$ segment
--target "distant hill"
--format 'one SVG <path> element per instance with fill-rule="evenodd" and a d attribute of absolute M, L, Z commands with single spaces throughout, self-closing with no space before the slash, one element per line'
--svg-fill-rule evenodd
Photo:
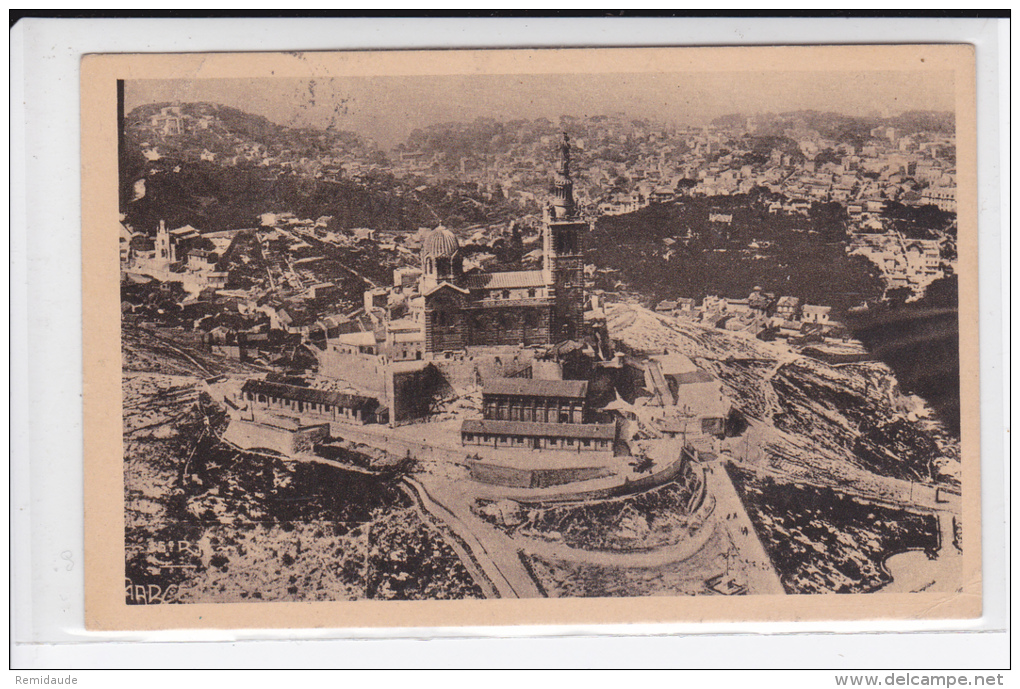
<path fill-rule="evenodd" d="M 955 132 L 955 115 L 951 112 L 921 111 L 909 111 L 893 117 L 857 116 L 812 110 L 799 110 L 764 116 L 756 120 L 757 134 L 778 136 L 788 129 L 800 129 L 817 132 L 822 137 L 860 147 L 871 139 L 871 130 L 880 127 L 894 127 L 900 136 L 927 132 L 951 137 Z M 737 113 L 717 118 L 711 122 L 716 126 L 729 127 L 742 126 L 747 118 Z"/>
<path fill-rule="evenodd" d="M 714 118 L 711 122 L 712 125 L 720 127 L 742 127 L 746 125 L 747 117 L 741 114 L 728 114 Z"/>
<path fill-rule="evenodd" d="M 204 149 L 214 153 L 229 155 L 254 144 L 263 147 L 270 156 L 291 150 L 294 155 L 306 157 L 324 155 L 330 153 L 338 154 L 369 148 L 364 139 L 354 132 L 285 127 L 260 116 L 215 103 L 197 102 L 193 103 L 157 103 L 140 106 L 125 116 L 126 135 L 137 143 L 158 144 L 165 155 L 180 157 L 190 151 L 200 152 Z M 167 118 L 176 119 L 176 123 L 167 124 Z"/>
<path fill-rule="evenodd" d="M 213 103 L 156 103 L 138 107 L 125 117 L 125 143 L 120 162 L 120 193 L 125 222 L 137 230 L 152 234 L 161 219 L 173 226 L 189 224 L 204 232 L 254 227 L 261 213 L 290 211 L 303 218 L 334 217 L 333 229 L 370 228 L 411 232 L 422 226 L 482 223 L 500 219 L 499 203 L 484 205 L 475 189 L 446 187 L 411 192 L 387 172 L 385 155 L 354 132 L 286 127 L 234 108 Z M 345 166 L 356 163 L 363 171 L 356 180 L 348 177 Z"/>

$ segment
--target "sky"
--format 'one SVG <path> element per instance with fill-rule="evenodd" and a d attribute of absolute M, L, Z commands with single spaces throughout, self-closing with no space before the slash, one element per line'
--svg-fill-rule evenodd
<path fill-rule="evenodd" d="M 344 128 L 372 138 L 387 149 L 403 141 L 413 129 L 448 121 L 470 121 L 482 116 L 504 120 L 546 117 L 555 122 L 562 115 L 583 116 L 622 113 L 635 118 L 651 118 L 674 125 L 703 124 L 718 116 L 733 113 L 750 114 L 808 109 L 855 115 L 895 115 L 908 110 L 952 111 L 954 98 L 951 73 L 909 71 L 897 72 L 715 72 L 531 75 L 481 75 L 386 77 L 136 80 L 125 83 L 125 111 L 154 102 L 215 102 L 257 114 L 283 125 Z"/>

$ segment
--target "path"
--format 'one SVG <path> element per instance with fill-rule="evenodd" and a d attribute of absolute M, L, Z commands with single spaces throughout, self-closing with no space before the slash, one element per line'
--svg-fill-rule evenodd
<path fill-rule="evenodd" d="M 959 589 L 962 582 L 962 557 L 954 542 L 953 514 L 948 512 L 939 512 L 937 516 L 939 529 L 939 551 L 933 560 L 922 550 L 911 550 L 893 555 L 885 560 L 884 567 L 894 580 L 880 590 L 884 593 L 904 593 L 926 591 L 951 592 Z"/>
<path fill-rule="evenodd" d="M 867 473 L 854 485 L 839 484 L 833 481 L 828 481 L 801 474 L 789 474 L 783 471 L 750 463 L 735 461 L 735 465 L 761 475 L 767 475 L 800 484 L 831 489 L 840 494 L 887 506 L 903 509 L 936 513 L 942 512 L 959 513 L 961 506 L 961 497 L 944 489 L 939 490 L 934 486 Z M 866 479 L 868 486 L 861 485 Z"/>
<path fill-rule="evenodd" d="M 471 552 L 470 547 L 461 536 L 453 532 L 448 521 L 449 513 L 441 510 L 429 497 L 417 482 L 409 479 L 402 481 L 402 488 L 414 501 L 416 509 L 423 520 L 435 528 L 454 551 L 473 579 L 483 591 L 486 598 L 507 597 L 503 594 L 513 591 L 506 580 L 498 571 L 496 579 L 503 587 L 497 587 L 490 575 L 484 569 L 476 556 Z M 449 531 L 453 538 L 447 536 Z"/>
<path fill-rule="evenodd" d="M 474 497 L 462 490 L 463 483 L 437 480 L 430 477 L 421 477 L 417 480 L 409 480 L 419 493 L 424 507 L 437 518 L 442 519 L 470 550 L 474 560 L 499 592 L 501 598 L 533 598 L 544 597 L 542 592 L 522 562 L 521 553 L 511 539 L 505 534 L 473 514 L 470 508 Z"/>
<path fill-rule="evenodd" d="M 783 352 L 777 356 L 774 363 L 762 378 L 761 385 L 762 392 L 765 399 L 765 408 L 763 414 L 765 423 L 772 424 L 775 415 L 781 408 L 781 403 L 779 395 L 775 389 L 772 382 L 776 375 L 787 365 L 804 357 L 797 352 Z"/>
<path fill-rule="evenodd" d="M 714 496 L 716 500 L 715 514 L 718 523 L 727 530 L 731 541 L 737 550 L 746 576 L 748 593 L 752 595 L 785 595 L 784 588 L 726 471 L 724 461 L 706 463 L 706 476 L 709 494 Z"/>

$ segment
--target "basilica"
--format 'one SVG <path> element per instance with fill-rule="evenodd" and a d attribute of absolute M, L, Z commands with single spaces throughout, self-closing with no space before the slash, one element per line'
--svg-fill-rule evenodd
<path fill-rule="evenodd" d="M 427 235 L 422 247 L 420 292 L 424 301 L 424 351 L 429 355 L 474 346 L 513 345 L 548 345 L 581 337 L 584 301 L 583 264 L 581 241 L 589 225 L 580 216 L 575 205 L 570 170 L 570 142 L 565 133 L 560 149 L 561 159 L 552 187 L 552 198 L 545 211 L 543 231 L 543 264 L 540 270 L 465 274 L 457 236 L 445 228 L 438 228 Z"/>

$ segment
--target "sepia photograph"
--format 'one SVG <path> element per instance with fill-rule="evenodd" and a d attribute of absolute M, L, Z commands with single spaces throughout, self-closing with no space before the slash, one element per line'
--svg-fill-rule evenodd
<path fill-rule="evenodd" d="M 776 48 L 613 49 L 87 56 L 82 65 L 86 463 L 86 624 L 96 628 L 211 626 L 374 626 L 752 619 L 962 618 L 981 615 L 978 404 L 977 329 L 974 62 L 970 47 L 913 45 Z"/>

